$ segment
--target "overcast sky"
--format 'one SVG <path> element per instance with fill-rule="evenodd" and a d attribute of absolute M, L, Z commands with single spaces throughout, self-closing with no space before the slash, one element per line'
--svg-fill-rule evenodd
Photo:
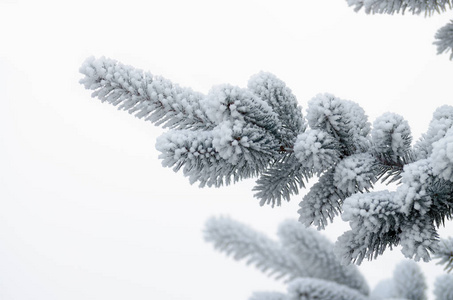
<path fill-rule="evenodd" d="M 302 1 L 233 0 L 225 1 L 192 0 L 138 1 L 24 1 L 0 0 L 0 300 L 105 299 L 203 299 L 247 299 L 254 290 L 285 290 L 285 285 L 268 278 L 256 270 L 214 251 L 202 238 L 203 223 L 212 215 L 228 215 L 274 237 L 278 223 L 287 218 L 298 218 L 297 209 L 305 191 L 280 208 L 260 207 L 252 192 L 253 179 L 230 187 L 215 189 L 192 187 L 183 175 L 161 167 L 154 141 L 164 130 L 92 98 L 77 81 L 81 78 L 78 69 L 87 56 L 106 56 L 165 77 L 176 83 L 206 93 L 213 85 L 227 83 L 245 87 L 250 76 L 262 70 L 272 72 L 288 84 L 305 110 L 308 101 L 318 93 L 329 92 L 341 98 L 356 101 L 364 108 L 371 122 L 384 112 L 391 111 L 403 115 L 411 125 L 415 140 L 426 130 L 434 110 L 440 105 L 452 103 L 451 63 L 446 55 L 437 56 L 433 41 L 436 30 L 448 22 L 453 12 L 428 18 L 420 16 L 372 16 L 354 12 L 344 0 Z M 361 268 L 372 287 L 380 280 L 391 276 L 395 262 L 404 258 L 398 249 L 372 262 L 364 262 Z M 339 219 L 324 232 L 333 242 L 348 226 Z M 430 283 L 443 270 L 432 262 L 423 265 Z M 445 236 L 453 230 L 451 225 L 440 231 Z"/>

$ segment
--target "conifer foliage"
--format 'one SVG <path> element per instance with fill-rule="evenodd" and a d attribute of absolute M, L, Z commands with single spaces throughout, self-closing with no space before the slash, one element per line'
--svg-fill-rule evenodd
<path fill-rule="evenodd" d="M 445 265 L 445 270 L 449 271 L 450 273 L 453 269 L 453 238 L 450 237 L 445 239 L 441 239 L 436 249 L 434 258 L 439 259 L 439 260 L 438 264 Z"/>
<path fill-rule="evenodd" d="M 452 8 L 452 0 L 347 0 L 348 4 L 353 7 L 356 12 L 363 8 L 367 14 L 371 13 L 386 14 L 402 13 L 403 14 L 407 11 L 413 14 L 423 14 L 426 16 L 430 16 L 436 13 L 440 13 Z M 439 29 L 435 35 L 435 41 L 434 43 L 437 47 L 438 54 L 445 52 L 451 51 L 450 59 L 453 59 L 453 21 L 449 21 L 451 22 Z"/>
<path fill-rule="evenodd" d="M 241 223 L 227 218 L 221 217 L 208 220 L 204 231 L 205 240 L 213 244 L 216 249 L 233 257 L 237 260 L 244 260 L 249 264 L 253 264 L 262 271 L 278 278 L 285 278 L 288 285 L 286 294 L 279 292 L 255 292 L 248 300 L 313 300 L 318 299 L 341 300 L 401 299 L 412 300 L 426 300 L 427 286 L 423 275 L 417 264 L 411 260 L 404 261 L 396 266 L 393 278 L 380 282 L 371 293 L 363 277 L 355 266 L 351 265 L 347 266 L 341 264 L 332 251 L 333 245 L 317 231 L 307 228 L 295 221 L 285 221 L 278 228 L 278 241 L 273 240 Z M 453 288 L 453 275 L 443 275 L 435 280 L 435 290 L 436 300 L 451 300 Z"/>
<path fill-rule="evenodd" d="M 340 213 L 352 228 L 339 237 L 335 250 L 344 263 L 360 263 L 364 259 L 373 259 L 390 247 L 402 244 L 402 252 L 409 258 L 428 261 L 439 243 L 437 228 L 453 216 L 453 106 L 442 106 L 435 111 L 427 132 L 412 147 L 412 137 L 408 123 L 399 114 L 387 113 L 376 119 L 371 126 L 363 109 L 356 103 L 327 94 L 319 94 L 309 101 L 305 118 L 295 97 L 283 81 L 271 74 L 262 72 L 250 78 L 247 88 L 223 85 L 215 87 L 206 95 L 179 86 L 168 80 L 106 58 L 88 58 L 79 70 L 84 76 L 80 82 L 88 89 L 93 90 L 92 96 L 116 106 L 138 117 L 171 129 L 159 138 L 156 145 L 163 165 L 183 172 L 192 183 L 197 182 L 202 186 L 218 186 L 257 176 L 256 195 L 261 204 L 279 205 L 303 188 L 308 178 L 319 177 L 301 201 L 299 212 L 301 223 L 322 229 Z M 396 191 L 371 191 L 378 180 L 400 184 Z"/>

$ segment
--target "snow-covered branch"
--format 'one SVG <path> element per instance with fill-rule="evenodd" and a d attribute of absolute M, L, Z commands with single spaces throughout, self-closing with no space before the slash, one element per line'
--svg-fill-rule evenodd
<path fill-rule="evenodd" d="M 201 108 L 201 100 L 205 97 L 201 93 L 197 93 L 187 88 L 182 88 L 166 79 L 121 63 L 115 60 L 103 57 L 99 58 L 89 57 L 78 70 L 85 76 L 79 81 L 88 89 L 93 90 L 92 97 L 97 97 L 103 102 L 107 102 L 115 106 L 119 105 L 119 109 L 125 110 L 139 118 L 154 122 L 158 125 L 162 124 L 166 127 L 175 128 L 210 128 L 214 125 Z"/>
<path fill-rule="evenodd" d="M 308 299 L 317 300 L 322 299 L 337 300 L 388 300 L 392 299 L 411 300 L 427 300 L 427 286 L 425 277 L 417 263 L 412 260 L 406 260 L 399 263 L 394 270 L 393 277 L 379 282 L 370 294 L 368 286 L 363 277 L 355 266 L 343 266 L 332 251 L 332 244 L 317 231 L 305 228 L 298 222 L 290 220 L 281 223 L 278 230 L 279 242 L 271 240 L 240 223 L 226 218 L 212 218 L 207 222 L 205 233 L 208 241 L 213 243 L 216 248 L 233 256 L 237 259 L 246 259 L 250 264 L 254 264 L 265 273 L 286 274 L 285 278 L 289 279 L 286 293 L 269 291 L 253 293 L 249 300 L 295 300 Z M 453 295 L 453 274 L 437 277 L 435 284 L 435 290 L 436 300 L 450 300 Z M 451 251 L 451 239 L 443 240 L 444 244 L 437 253 Z M 378 198 L 371 206 L 379 206 Z M 384 192 L 382 199 L 387 197 Z"/>
<path fill-rule="evenodd" d="M 402 252 L 409 258 L 429 260 L 438 243 L 437 228 L 453 216 L 453 107 L 445 105 L 437 109 L 426 133 L 412 146 L 412 138 L 409 126 L 402 116 L 391 113 L 384 113 L 371 125 L 363 109 L 356 103 L 327 94 L 319 94 L 309 101 L 305 120 L 295 97 L 283 81 L 269 73 L 261 72 L 251 77 L 246 89 L 226 84 L 214 87 L 205 95 L 177 85 L 165 79 L 106 58 L 88 58 L 80 70 L 84 77 L 81 82 L 86 88 L 94 91 L 92 96 L 124 109 L 137 116 L 171 128 L 159 138 L 156 145 L 163 165 L 183 172 L 192 183 L 197 182 L 202 186 L 219 186 L 252 177 L 258 178 L 255 190 L 261 204 L 280 205 L 304 188 L 309 179 L 316 176 L 318 180 L 299 203 L 299 221 L 308 226 L 313 225 L 321 230 L 338 215 L 343 214 L 343 220 L 350 222 L 351 229 L 339 238 L 336 248 L 343 261 L 359 263 L 364 259 L 372 259 L 390 247 L 402 244 Z M 373 192 L 374 185 L 378 180 L 398 183 L 396 192 Z"/>
<path fill-rule="evenodd" d="M 452 61 L 453 57 L 453 21 L 449 21 L 451 22 L 442 27 L 438 30 L 435 36 L 436 41 L 433 43 L 437 46 L 437 50 L 438 54 L 445 52 L 451 51 L 450 58 Z"/>
<path fill-rule="evenodd" d="M 426 15 L 430 15 L 436 12 L 440 13 L 452 8 L 452 0 L 346 0 L 350 6 L 355 6 L 355 10 L 357 11 L 363 8 L 366 13 L 384 13 L 386 14 L 403 13 L 407 11 L 414 14 L 418 14 L 423 13 Z"/>
<path fill-rule="evenodd" d="M 452 0 L 347 0 L 348 6 L 353 6 L 355 11 L 359 11 L 363 8 L 367 14 L 392 14 L 399 13 L 403 14 L 407 11 L 413 14 L 423 14 L 426 16 L 430 16 L 436 13 L 442 13 L 452 8 L 453 3 Z M 452 51 L 450 58 L 451 61 L 453 58 L 453 20 L 451 22 L 439 29 L 435 35 L 435 41 L 434 43 L 437 47 L 437 53 L 440 54 L 444 52 Z"/>

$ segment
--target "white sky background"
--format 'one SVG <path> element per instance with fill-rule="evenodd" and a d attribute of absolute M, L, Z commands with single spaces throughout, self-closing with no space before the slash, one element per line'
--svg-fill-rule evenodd
<path fill-rule="evenodd" d="M 309 99 L 318 93 L 329 92 L 341 98 L 356 101 L 364 108 L 371 121 L 386 111 L 398 112 L 409 121 L 416 139 L 426 130 L 434 110 L 440 105 L 452 104 L 451 63 L 446 55 L 437 56 L 433 41 L 436 30 L 447 23 L 453 12 L 428 18 L 420 16 L 372 16 L 353 12 L 344 0 L 296 1 L 231 0 L 227 1 L 192 0 L 140 1 L 0 1 L 0 299 L 66 299 L 207 299 L 247 299 L 254 290 L 285 290 L 285 285 L 268 278 L 256 270 L 214 251 L 202 238 L 203 223 L 209 216 L 228 215 L 273 236 L 280 221 L 289 218 L 298 218 L 297 209 L 304 192 L 278 208 L 260 207 L 251 190 L 255 180 L 245 181 L 228 188 L 212 189 L 191 186 L 183 175 L 161 167 L 154 143 L 163 130 L 92 98 L 77 81 L 82 77 L 77 70 L 87 56 L 107 56 L 205 93 L 215 84 L 229 83 L 245 87 L 250 76 L 262 70 L 272 72 L 287 83 L 305 109 Z M 395 262 L 404 258 L 399 249 L 360 266 L 371 286 L 392 274 Z M 339 219 L 324 232 L 333 242 L 348 226 Z M 423 265 L 430 283 L 443 270 L 432 262 Z M 440 232 L 451 236 L 453 226 Z"/>

